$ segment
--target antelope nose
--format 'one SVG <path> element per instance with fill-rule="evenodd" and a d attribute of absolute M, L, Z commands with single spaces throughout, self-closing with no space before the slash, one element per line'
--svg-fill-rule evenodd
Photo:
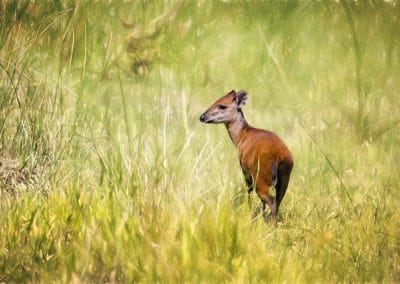
<path fill-rule="evenodd" d="M 205 113 L 203 113 L 200 117 L 200 121 L 203 122 L 205 122 Z"/>

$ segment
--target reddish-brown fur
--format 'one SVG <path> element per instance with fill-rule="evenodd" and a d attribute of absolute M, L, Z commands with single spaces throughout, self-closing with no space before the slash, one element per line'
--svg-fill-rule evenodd
<path fill-rule="evenodd" d="M 207 123 L 224 123 L 228 131 L 230 138 L 238 150 L 240 163 L 250 194 L 255 185 L 256 192 L 261 200 L 263 205 L 263 212 L 265 212 L 265 203 L 269 206 L 272 217 L 276 217 L 281 202 L 287 189 L 293 164 L 292 155 L 281 139 L 274 133 L 270 131 L 254 128 L 249 125 L 244 117 L 241 107 L 247 103 L 247 91 L 242 91 L 236 92 L 232 91 L 218 100 L 205 112 L 201 115 L 200 121 Z M 275 185 L 276 191 L 276 195 L 274 198 L 270 193 L 270 187 Z"/>

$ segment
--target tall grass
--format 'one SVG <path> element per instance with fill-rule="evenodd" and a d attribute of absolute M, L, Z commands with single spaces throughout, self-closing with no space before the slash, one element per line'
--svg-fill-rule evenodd
<path fill-rule="evenodd" d="M 372 2 L 311 3 L 296 2 L 192 2 L 178 1 L 53 2 L 1 1 L 0 18 L 0 281 L 9 282 L 134 282 L 184 282 L 251 282 L 397 282 L 400 278 L 399 254 L 400 250 L 399 181 L 399 128 L 400 50 L 398 2 Z M 244 113 L 253 125 L 277 132 L 293 152 L 296 167 L 277 223 L 265 223 L 260 218 L 250 219 L 260 204 L 257 196 L 252 196 L 252 205 L 248 206 L 247 193 L 235 152 L 224 127 L 200 125 L 197 117 L 217 98 L 232 89 L 247 89 L 251 100 Z"/>

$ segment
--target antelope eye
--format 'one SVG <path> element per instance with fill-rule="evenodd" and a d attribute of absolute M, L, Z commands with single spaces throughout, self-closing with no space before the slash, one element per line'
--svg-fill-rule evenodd
<path fill-rule="evenodd" d="M 227 109 L 227 106 L 223 105 L 219 105 L 218 107 L 220 110 L 224 110 Z"/>

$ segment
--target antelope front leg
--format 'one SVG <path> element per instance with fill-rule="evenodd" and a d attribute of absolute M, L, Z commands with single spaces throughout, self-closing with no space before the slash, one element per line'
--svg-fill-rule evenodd
<path fill-rule="evenodd" d="M 248 191 L 248 203 L 250 209 L 251 207 L 251 192 L 252 192 L 254 188 L 252 176 L 246 171 L 242 168 L 243 176 L 244 174 L 246 184 Z"/>

